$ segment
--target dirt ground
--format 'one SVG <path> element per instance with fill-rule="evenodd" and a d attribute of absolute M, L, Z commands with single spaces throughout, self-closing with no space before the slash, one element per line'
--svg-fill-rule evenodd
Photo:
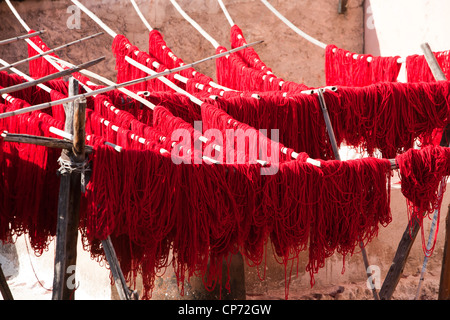
<path fill-rule="evenodd" d="M 289 291 L 289 300 L 374 300 L 374 296 L 372 290 L 368 289 L 366 282 L 353 283 L 340 285 L 330 285 L 329 287 L 317 289 L 308 289 L 296 290 L 292 288 Z M 440 276 L 432 273 L 427 273 L 422 283 L 420 292 L 417 298 L 416 297 L 420 276 L 420 270 L 415 274 L 407 275 L 403 275 L 399 282 L 391 300 L 437 300 L 438 296 Z M 265 294 L 259 293 L 246 295 L 248 300 L 276 300 L 285 299 L 285 292 L 283 287 L 277 290 L 271 290 Z"/>

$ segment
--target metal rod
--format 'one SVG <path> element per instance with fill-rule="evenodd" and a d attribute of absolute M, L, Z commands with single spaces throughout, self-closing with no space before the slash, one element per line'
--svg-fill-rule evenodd
<path fill-rule="evenodd" d="M 320 104 L 326 125 L 328 133 L 333 150 L 336 160 L 341 160 L 334 132 L 329 115 L 325 100 L 323 94 L 322 89 L 317 91 Z M 368 277 L 370 276 L 367 272 L 369 265 L 367 254 L 362 241 L 361 240 L 360 246 L 365 266 L 366 270 L 366 273 Z M 372 286 L 372 290 L 373 294 L 375 300 L 379 300 L 378 294 L 374 286 Z"/>
<path fill-rule="evenodd" d="M 45 30 L 41 30 L 36 32 L 28 34 L 15 37 L 9 39 L 1 40 L 0 41 L 0 45 L 3 45 L 11 43 L 17 41 L 30 38 L 31 37 L 39 35 L 45 32 Z"/>
<path fill-rule="evenodd" d="M 72 68 L 55 73 L 32 81 L 22 83 L 12 86 L 6 88 L 0 89 L 0 95 L 17 91 L 34 86 L 38 84 L 44 83 L 48 81 L 68 75 L 69 75 L 82 69 L 88 68 L 104 60 L 106 57 L 102 57 L 79 65 L 74 68 Z"/>
<path fill-rule="evenodd" d="M 169 69 L 159 73 L 145 77 L 114 85 L 106 87 L 86 93 L 62 99 L 55 101 L 44 103 L 21 109 L 10 112 L 2 113 L 0 115 L 0 119 L 24 113 L 45 109 L 54 105 L 62 104 L 68 102 L 72 101 L 79 98 L 87 98 L 87 97 L 107 92 L 135 84 L 150 80 L 155 78 L 164 76 L 173 73 L 186 69 L 190 68 L 195 65 L 203 62 L 221 57 L 233 52 L 235 52 L 246 48 L 263 42 L 262 40 L 255 42 L 224 52 L 208 57 L 190 64 L 187 64 L 173 69 Z M 84 68 L 81 64 L 80 69 Z"/>
<path fill-rule="evenodd" d="M 49 54 L 53 53 L 57 51 L 68 47 L 72 45 L 77 44 L 83 41 L 88 40 L 103 34 L 103 32 L 102 32 L 80 39 L 74 41 L 60 46 L 37 55 L 24 59 L 2 67 L 0 67 L 0 71 L 2 71 L 10 68 L 42 57 Z"/>

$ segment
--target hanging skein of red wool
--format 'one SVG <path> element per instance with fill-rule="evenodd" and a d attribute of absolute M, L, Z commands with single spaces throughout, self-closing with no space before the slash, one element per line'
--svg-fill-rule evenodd
<path fill-rule="evenodd" d="M 344 141 L 350 146 L 361 147 L 371 155 L 378 148 L 386 158 L 394 158 L 397 154 L 405 151 L 412 147 L 417 139 L 424 146 L 432 143 L 435 139 L 435 130 L 444 128 L 447 124 L 449 105 L 449 82 L 421 83 L 403 83 L 385 82 L 362 87 L 340 87 L 337 92 L 327 92 L 327 96 L 339 96 L 340 104 L 336 111 L 332 110 L 334 104 L 330 104 L 329 108 L 330 118 L 338 120 L 333 125 L 338 141 Z"/>
<path fill-rule="evenodd" d="M 355 59 L 355 54 L 347 50 L 339 48 L 334 45 L 327 45 L 325 53 L 325 64 L 326 84 L 329 86 L 333 85 L 352 86 L 364 86 L 379 82 L 396 82 L 401 66 L 397 61 L 399 57 L 376 57 L 366 54 L 357 54 Z M 369 57 L 372 61 L 366 61 Z"/>
<path fill-rule="evenodd" d="M 276 140 L 272 140 L 267 132 L 262 131 L 234 119 L 228 114 L 222 110 L 212 105 L 204 104 L 202 107 L 202 121 L 204 130 L 213 129 L 218 129 L 221 133 L 223 137 L 223 155 L 227 161 L 232 161 L 239 164 L 244 163 L 256 163 L 256 160 L 260 160 L 267 161 L 269 165 L 276 165 L 280 162 L 291 160 L 294 150 L 291 148 L 287 148 Z M 287 152 L 280 152 L 285 149 Z"/>
<path fill-rule="evenodd" d="M 149 32 L 149 53 L 156 57 L 160 62 L 170 69 L 178 67 L 184 64 L 184 61 L 173 53 L 173 52 L 167 45 L 160 31 L 154 29 Z M 195 70 L 192 69 L 191 72 Z"/>
<path fill-rule="evenodd" d="M 319 194 L 316 192 L 321 181 L 321 173 L 319 168 L 304 163 L 305 160 L 291 161 L 280 164 L 279 171 L 276 175 L 265 176 L 263 204 L 264 217 L 266 217 L 267 229 L 276 259 L 282 258 L 279 262 L 285 266 L 285 291 L 286 299 L 288 296 L 289 286 L 291 275 L 291 270 L 288 270 L 288 265 L 296 260 L 301 252 L 307 249 L 311 231 L 310 230 L 315 215 Z"/>
<path fill-rule="evenodd" d="M 40 255 L 48 247 L 51 237 L 55 235 L 56 229 L 57 193 L 59 189 L 59 180 L 56 175 L 58 150 L 29 144 L 11 144 L 11 148 L 7 153 L 12 157 L 8 169 L 13 172 L 14 180 L 9 182 L 9 191 L 14 203 L 14 213 L 9 222 L 11 230 L 11 235 L 20 235 L 26 232 L 29 236 L 31 245 L 36 254 Z M 3 123 L 3 127 L 10 132 L 44 136 L 49 131 L 43 125 L 42 120 L 37 118 L 35 114 L 22 114 L 10 119 L 6 119 Z M 8 110 L 14 110 L 26 106 L 25 102 L 16 99 L 7 101 L 11 106 Z M 46 188 L 39 188 L 35 186 L 46 185 Z"/>
<path fill-rule="evenodd" d="M 178 117 L 174 116 L 169 110 L 161 106 L 157 106 L 154 110 L 153 121 L 153 127 L 164 134 L 167 140 L 171 142 L 178 142 L 176 148 L 178 148 L 178 156 L 188 160 L 188 163 L 197 163 L 202 156 L 202 151 L 205 147 L 205 144 L 200 141 L 202 133 L 194 128 L 191 124 Z M 184 141 L 187 137 L 188 141 Z M 178 141 L 174 141 L 174 139 L 178 139 Z M 212 143 L 210 140 L 208 144 Z"/>
<path fill-rule="evenodd" d="M 3 137 L 0 137 L 1 157 L 0 167 L 2 179 L 0 179 L 0 240 L 5 243 L 9 242 L 13 233 L 10 227 L 10 223 L 14 218 L 16 209 L 14 195 L 14 183 L 17 178 L 18 154 L 16 146 L 18 145 L 4 141 Z M 0 121 L 0 126 L 1 130 L 8 130 L 7 124 L 5 122 L 5 118 Z M 0 103 L 0 112 L 7 112 L 8 108 L 5 104 Z"/>
<path fill-rule="evenodd" d="M 408 210 L 408 217 L 411 224 L 416 220 L 422 228 L 422 244 L 424 252 L 427 256 L 431 256 L 435 246 L 438 228 L 436 228 L 434 240 L 433 244 L 431 248 L 426 247 L 423 226 L 423 219 L 430 216 L 433 212 L 437 211 L 438 217 L 437 225 L 439 225 L 439 218 L 443 195 L 446 189 L 447 180 L 450 173 L 450 149 L 445 147 L 435 146 L 430 146 L 420 149 L 411 149 L 404 153 L 397 156 L 396 160 L 399 170 L 399 176 L 401 180 L 401 187 L 402 193 L 407 200 Z"/>
<path fill-rule="evenodd" d="M 268 222 L 271 227 L 270 238 L 276 254 L 284 265 L 286 274 L 286 296 L 287 298 L 292 267 L 288 270 L 289 265 L 298 259 L 301 251 L 309 249 L 309 261 L 306 268 L 311 277 L 311 286 L 315 284 L 314 275 L 325 265 L 325 260 L 335 253 L 341 254 L 345 257 L 353 254 L 361 242 L 366 244 L 376 237 L 380 226 L 387 226 L 392 220 L 389 206 L 390 198 L 390 164 L 388 160 L 369 158 L 342 162 L 334 160 L 321 161 L 321 169 L 305 162 L 306 154 L 301 160 L 281 162 L 277 175 L 266 177 L 264 194 L 280 196 L 265 196 L 263 206 L 271 218 Z"/>
<path fill-rule="evenodd" d="M 248 47 L 244 49 L 239 51 L 238 50 L 238 54 L 246 61 L 248 65 L 256 69 L 262 70 L 266 72 L 271 72 L 272 70 L 262 61 L 257 53 L 253 47 Z M 236 25 L 233 25 L 230 30 L 230 42 L 232 48 L 236 48 L 245 45 L 246 43 L 242 30 Z"/>
<path fill-rule="evenodd" d="M 10 93 L 11 96 L 24 100 L 33 105 L 43 103 L 49 101 L 49 94 L 44 90 L 38 86 L 33 86 L 21 90 L 15 91 Z M 15 74 L 9 74 L 3 71 L 0 71 L 0 86 L 4 88 L 23 83 L 27 82 L 27 80 L 20 76 Z M 43 112 L 49 112 L 44 110 Z"/>
<path fill-rule="evenodd" d="M 216 75 L 217 83 L 223 86 L 230 88 L 227 76 L 227 73 L 229 66 L 228 67 L 229 62 L 227 57 L 223 56 L 216 59 Z M 216 52 L 214 53 L 219 54 L 228 51 L 225 47 L 221 46 L 220 46 L 216 48 Z"/>
<path fill-rule="evenodd" d="M 157 30 L 151 30 L 149 34 L 149 54 L 157 59 L 158 63 L 165 66 L 165 68 L 171 69 L 179 67 L 185 64 L 183 60 L 179 57 L 174 54 L 170 47 L 168 47 L 161 33 Z M 195 78 L 202 83 L 206 84 L 213 80 L 211 78 L 197 71 L 193 68 L 187 68 L 179 72 L 181 75 L 189 79 Z"/>
<path fill-rule="evenodd" d="M 153 65 L 154 62 L 158 62 L 156 58 L 145 52 L 139 50 L 136 46 L 132 45 L 126 37 L 122 35 L 118 35 L 113 39 L 112 50 L 116 59 L 117 82 L 120 83 L 148 76 L 147 73 L 133 66 L 126 61 L 124 57 L 128 57 L 149 68 L 157 72 L 161 72 L 167 69 L 165 66 L 159 63 L 159 66 L 156 70 Z M 152 79 L 148 81 L 129 86 L 129 89 L 135 91 L 142 91 L 146 90 L 155 91 L 174 91 L 158 79 Z M 174 75 L 172 74 L 165 77 L 174 82 Z M 176 81 L 178 86 L 183 84 Z"/>
<path fill-rule="evenodd" d="M 311 227 L 310 248 L 310 259 L 307 269 L 311 272 L 313 284 L 313 275 L 319 268 L 324 266 L 324 260 L 336 251 L 345 257 L 352 254 L 360 242 L 366 244 L 376 236 L 380 225 L 385 226 L 391 222 L 391 217 L 389 200 L 390 176 L 390 164 L 388 160 L 371 158 L 346 161 L 330 161 L 322 162 L 323 178 L 320 188 L 320 206 Z"/>
<path fill-rule="evenodd" d="M 36 78 L 40 78 L 60 71 L 47 61 L 44 57 L 40 57 L 29 61 L 29 70 L 31 77 Z M 38 35 L 33 37 L 29 38 L 33 43 L 43 51 L 49 51 L 50 49 L 42 40 Z M 32 57 L 41 53 L 38 52 L 28 43 L 28 56 Z M 72 75 L 84 83 L 90 79 L 77 72 L 72 74 Z M 54 57 L 59 58 L 55 53 L 49 54 Z M 33 30 L 29 30 L 29 34 L 37 32 Z M 69 69 L 66 67 L 61 67 L 64 69 Z"/>
<path fill-rule="evenodd" d="M 86 219 L 87 235 L 93 243 L 96 238 L 101 238 L 111 235 L 120 262 L 126 276 L 134 276 L 139 272 L 144 273 L 144 297 L 148 297 L 151 291 L 156 273 L 172 264 L 182 291 L 185 277 L 206 274 L 208 260 L 212 266 L 209 270 L 211 285 L 218 276 L 218 265 L 223 255 L 231 250 L 227 242 L 234 239 L 227 234 L 234 229 L 232 215 L 234 211 L 232 203 L 223 202 L 230 190 L 221 188 L 219 181 L 224 178 L 225 170 L 219 171 L 209 166 L 174 165 L 170 158 L 165 158 L 153 152 L 126 150 L 120 153 L 115 153 L 109 148 L 99 146 L 95 153 L 93 174 L 89 187 L 90 212 Z M 212 188 L 217 188 L 217 192 L 204 192 Z M 173 258 L 168 260 L 172 248 Z M 212 259 L 208 259 L 210 250 Z"/>

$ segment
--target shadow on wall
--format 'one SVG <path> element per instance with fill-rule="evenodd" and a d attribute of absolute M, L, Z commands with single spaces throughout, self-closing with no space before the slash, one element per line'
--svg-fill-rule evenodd
<path fill-rule="evenodd" d="M 371 5 L 371 0 L 366 0 L 364 3 L 364 54 L 370 54 L 374 56 L 380 56 L 380 46 L 379 42 L 376 28 L 375 21 Z"/>

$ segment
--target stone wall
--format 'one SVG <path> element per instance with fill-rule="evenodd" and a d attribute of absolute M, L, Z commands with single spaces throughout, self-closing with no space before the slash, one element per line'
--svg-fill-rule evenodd
<path fill-rule="evenodd" d="M 319 86 L 325 84 L 324 71 L 324 50 L 306 41 L 286 26 L 259 1 L 253 0 L 229 0 L 224 2 L 233 20 L 243 31 L 248 42 L 264 40 L 264 43 L 255 47 L 262 59 L 278 76 L 288 80 L 301 82 L 311 86 Z M 305 32 L 325 43 L 331 43 L 356 52 L 363 52 L 363 15 L 362 0 L 349 0 L 345 14 L 338 14 L 338 0 L 312 0 L 298 1 L 279 0 L 270 2 L 294 24 Z M 103 30 L 85 14 L 81 13 L 80 24 L 75 26 L 71 0 L 26 0 L 24 1 L 11 1 L 30 28 L 36 30 L 45 29 L 47 33 L 41 37 L 52 48 Z M 214 47 L 182 17 L 168 0 L 136 1 L 152 28 L 160 30 L 173 51 L 187 63 L 215 54 Z M 143 50 L 148 50 L 148 31 L 139 18 L 130 2 L 124 0 L 81 1 L 115 32 L 126 35 L 131 42 Z M 229 32 L 230 26 L 216 0 L 181 0 L 179 4 L 208 34 L 222 45 L 229 47 Z M 111 52 L 112 37 L 106 34 L 100 37 L 58 52 L 61 57 L 75 63 L 79 63 L 102 56 L 107 60 L 91 70 L 113 80 L 115 79 L 115 60 Z M 2 38 L 8 38 L 25 33 L 25 29 L 17 22 L 5 2 L 0 2 L 0 16 L 2 20 L 0 32 Z M 24 42 L 0 47 L 1 58 L 8 62 L 12 62 L 27 56 L 26 46 Z M 199 71 L 215 78 L 215 62 L 208 62 L 196 67 Z M 22 66 L 20 70 L 26 70 L 26 66 Z"/>

